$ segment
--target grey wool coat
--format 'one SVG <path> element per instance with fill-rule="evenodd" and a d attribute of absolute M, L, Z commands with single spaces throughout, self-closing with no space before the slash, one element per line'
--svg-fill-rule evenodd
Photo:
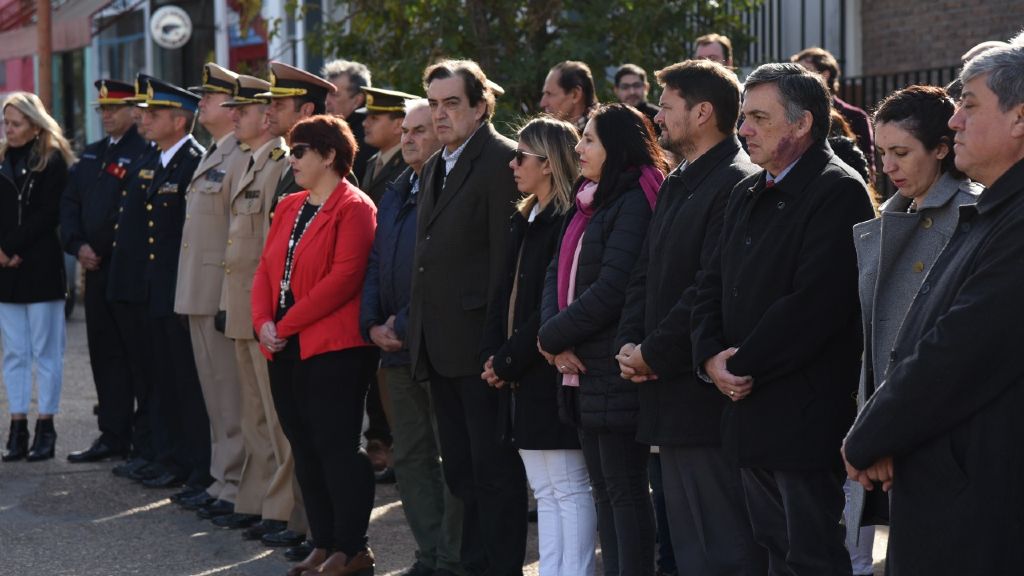
<path fill-rule="evenodd" d="M 864 351 L 857 400 L 859 410 L 884 379 L 890 360 L 890 354 L 903 320 L 925 278 L 956 228 L 960 205 L 975 204 L 983 188 L 978 184 L 955 178 L 946 172 L 933 186 L 915 213 L 906 212 L 912 200 L 897 194 L 881 205 L 879 217 L 856 225 L 853 230 L 859 273 L 859 287 L 864 337 Z M 864 510 L 865 496 L 863 487 L 853 482 L 851 489 L 849 518 L 856 519 L 847 525 L 848 543 L 855 544 Z"/>

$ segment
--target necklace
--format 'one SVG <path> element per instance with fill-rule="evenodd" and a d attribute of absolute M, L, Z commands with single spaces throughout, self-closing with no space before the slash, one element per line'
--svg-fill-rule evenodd
<path fill-rule="evenodd" d="M 310 204 L 307 197 L 303 207 L 296 216 L 289 239 L 287 251 L 283 278 L 280 283 L 279 307 L 283 309 L 286 305 L 286 294 L 290 292 L 290 283 L 294 266 L 294 253 L 297 246 L 323 206 L 323 204 L 317 205 Z M 309 206 L 315 206 L 315 210 L 312 215 L 306 222 L 297 237 L 296 233 L 303 211 Z"/>

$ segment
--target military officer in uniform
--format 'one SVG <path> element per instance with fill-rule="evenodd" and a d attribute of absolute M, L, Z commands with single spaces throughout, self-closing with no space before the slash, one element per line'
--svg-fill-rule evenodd
<path fill-rule="evenodd" d="M 188 88 L 192 92 L 202 94 L 198 107 L 198 121 L 212 134 L 213 140 L 191 178 L 185 202 L 185 218 L 179 255 L 174 307 L 175 314 L 187 316 L 194 358 L 211 427 L 210 472 L 214 482 L 204 491 L 188 487 L 171 499 L 181 503 L 188 499 L 198 507 L 201 515 L 214 519 L 219 524 L 233 512 L 244 462 L 244 449 L 241 430 L 240 394 L 233 344 L 223 333 L 223 314 L 218 314 L 224 274 L 224 258 L 228 229 L 228 205 L 231 191 L 247 165 L 249 150 L 236 139 L 230 110 L 221 106 L 232 97 L 238 75 L 214 63 L 206 63 L 203 68 L 202 85 Z"/>
<path fill-rule="evenodd" d="M 241 427 L 245 448 L 245 463 L 235 506 L 236 522 L 253 524 L 242 533 L 246 539 L 258 540 L 285 531 L 295 505 L 293 463 L 290 446 L 280 426 L 270 391 L 267 365 L 253 331 L 251 317 L 251 287 L 266 235 L 266 211 L 286 165 L 288 149 L 283 138 L 272 134 L 267 116 L 270 98 L 256 95 L 269 91 L 270 83 L 255 77 L 242 75 L 237 78 L 235 96 L 222 105 L 231 110 L 237 138 L 252 150 L 246 169 L 230 194 L 228 211 L 229 225 L 225 258 L 225 279 L 221 293 L 221 309 L 226 311 L 225 335 L 233 340 L 241 393 Z"/>
<path fill-rule="evenodd" d="M 71 168 L 68 186 L 61 199 L 61 239 L 65 252 L 77 257 L 85 272 L 85 306 L 89 356 L 99 401 L 97 417 L 100 435 L 89 448 L 69 454 L 68 459 L 71 463 L 92 462 L 128 454 L 132 445 L 133 385 L 126 339 L 132 336 L 118 330 L 111 304 L 105 299 L 121 191 L 133 164 L 149 147 L 139 134 L 132 117 L 134 90 L 131 84 L 115 80 L 98 80 L 95 85 L 99 92 L 97 106 L 107 136 L 87 146 L 76 165 Z"/>
<path fill-rule="evenodd" d="M 189 331 L 174 312 L 175 289 L 185 212 L 185 195 L 205 151 L 190 134 L 200 98 L 182 88 L 151 78 L 146 101 L 138 105 L 144 108 L 142 122 L 148 136 L 160 150 L 158 162 L 145 200 L 147 262 L 144 275 L 154 356 L 154 385 L 155 407 L 162 433 L 170 439 L 169 451 L 158 455 L 164 473 L 142 483 L 150 487 L 177 487 L 184 483 L 191 488 L 205 490 L 210 484 L 210 427 L 194 360 Z"/>
<path fill-rule="evenodd" d="M 271 132 L 274 136 L 287 138 L 288 133 L 298 121 L 316 115 L 325 113 L 327 95 L 337 90 L 335 85 L 320 77 L 281 62 L 273 61 L 270 64 L 270 89 L 258 95 L 272 100 L 267 113 Z M 286 167 L 285 171 L 276 187 L 267 216 L 269 221 L 273 216 L 273 210 L 281 196 L 301 191 L 300 187 L 295 183 L 290 167 Z"/>
<path fill-rule="evenodd" d="M 364 87 L 362 89 L 366 96 L 366 107 L 356 111 L 366 114 L 363 124 L 366 143 L 379 150 L 367 162 L 366 170 L 360 181 L 363 189 L 374 202 L 378 203 L 387 186 L 408 167 L 400 154 L 402 130 L 402 123 L 405 117 L 404 101 L 418 98 L 417 96 L 401 92 L 376 88 Z"/>
<path fill-rule="evenodd" d="M 132 458 L 112 469 L 115 475 L 140 481 L 162 475 L 165 469 L 156 462 L 158 454 L 167 452 L 169 440 L 159 426 L 155 426 L 156 413 L 152 408 L 152 348 L 150 340 L 148 297 L 144 284 L 144 276 L 147 263 L 147 219 L 145 209 L 146 198 L 159 160 L 159 150 L 153 145 L 141 121 L 141 110 L 133 105 L 132 112 L 139 134 L 147 143 L 141 156 L 130 165 L 120 192 L 106 293 L 118 331 L 123 335 L 135 409 L 132 421 Z M 136 103 L 145 101 L 151 76 L 139 73 L 135 83 L 135 96 L 131 100 Z"/>

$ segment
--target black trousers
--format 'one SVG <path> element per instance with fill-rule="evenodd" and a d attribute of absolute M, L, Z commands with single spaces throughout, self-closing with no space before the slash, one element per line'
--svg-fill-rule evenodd
<path fill-rule="evenodd" d="M 375 348 L 362 347 L 324 353 L 302 360 L 295 356 L 279 354 L 268 364 L 272 397 L 282 428 L 291 445 L 295 463 L 295 472 L 302 494 L 314 546 L 342 552 L 351 557 L 366 547 L 368 526 L 375 493 L 375 483 L 371 464 L 360 444 L 362 421 L 370 374 L 375 374 L 377 353 Z"/>
<path fill-rule="evenodd" d="M 660 447 L 665 501 L 669 520 L 672 525 L 672 543 L 678 565 L 684 567 L 687 576 L 762 576 L 767 573 L 767 551 L 754 541 L 738 467 L 728 460 L 719 446 L 664 446 Z"/>
<path fill-rule="evenodd" d="M 102 441 L 115 448 L 124 450 L 130 448 L 132 441 L 132 424 L 134 401 L 131 369 L 129 364 L 125 336 L 119 332 L 113 307 L 106 299 L 108 269 L 104 267 L 98 270 L 86 272 L 84 302 L 89 357 L 98 399 L 98 425 Z"/>
<path fill-rule="evenodd" d="M 182 318 L 176 315 L 151 318 L 153 339 L 155 376 L 152 426 L 157 440 L 157 461 L 171 473 L 185 476 L 188 486 L 207 488 L 213 481 L 209 474 L 211 446 L 210 425 L 195 364 L 189 331 Z"/>
<path fill-rule="evenodd" d="M 467 575 L 485 574 L 495 576 L 521 575 L 526 545 L 528 506 L 526 477 L 521 458 L 515 449 L 499 442 L 498 392 L 476 376 L 450 378 L 439 375 L 431 369 L 430 384 L 437 423 L 445 481 L 452 493 L 463 501 L 464 507 L 461 560 Z"/>
<path fill-rule="evenodd" d="M 649 488 L 647 465 L 650 447 L 634 440 L 635 432 L 580 429 L 580 440 L 589 474 L 597 510 L 598 528 L 605 576 L 651 576 L 654 572 L 655 524 Z"/>
<path fill-rule="evenodd" d="M 662 475 L 662 465 L 660 453 L 651 453 L 648 460 L 648 471 L 656 529 L 656 568 L 660 571 L 666 573 L 674 573 L 678 570 L 672 545 L 671 532 L 666 507 Z"/>
<path fill-rule="evenodd" d="M 129 407 L 133 409 L 126 415 L 116 408 L 111 408 L 111 428 L 120 429 L 117 417 L 128 417 L 132 455 L 153 462 L 156 457 L 151 420 L 153 369 L 152 331 L 145 304 L 121 302 L 113 302 L 110 307 L 117 337 L 123 346 L 124 352 L 123 362 L 129 373 L 130 399 Z M 94 296 L 103 295 L 95 293 L 89 283 L 86 293 L 86 313 L 88 318 L 90 292 Z M 101 398 L 100 407 L 100 430 L 104 431 L 103 402 Z M 92 347 L 93 337 L 89 334 L 90 347 Z"/>
<path fill-rule="evenodd" d="M 845 532 L 840 523 L 845 502 L 842 473 L 839 469 L 785 471 L 754 468 L 741 468 L 742 484 L 756 542 L 767 549 L 769 557 L 769 576 L 850 576 L 852 572 L 850 556 L 845 547 Z"/>

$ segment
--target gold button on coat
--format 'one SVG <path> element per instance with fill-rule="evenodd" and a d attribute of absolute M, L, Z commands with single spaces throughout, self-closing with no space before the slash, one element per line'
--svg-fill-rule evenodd
<path fill-rule="evenodd" d="M 924 268 L 924 266 L 923 262 L 919 261 L 914 263 L 912 268 L 914 272 L 919 273 L 923 272 Z"/>
<path fill-rule="evenodd" d="M 923 228 L 927 229 L 931 228 L 933 224 L 933 220 L 929 217 L 925 217 L 924 219 L 923 217 L 921 224 Z"/>

